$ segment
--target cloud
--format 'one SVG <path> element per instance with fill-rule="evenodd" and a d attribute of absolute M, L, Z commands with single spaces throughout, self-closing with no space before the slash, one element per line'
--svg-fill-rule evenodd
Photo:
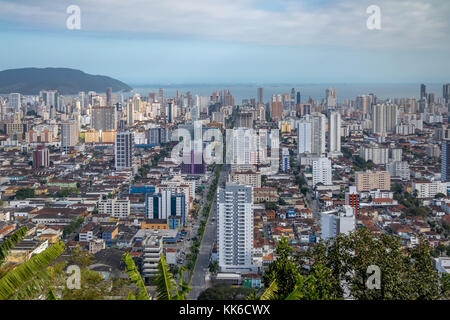
<path fill-rule="evenodd" d="M 83 32 L 100 32 L 112 35 L 119 33 L 131 35 L 169 37 L 248 43 L 260 45 L 291 46 L 340 46 L 359 48 L 450 48 L 450 29 L 448 21 L 450 14 L 450 1 L 444 0 L 340 0 L 332 1 L 280 0 L 276 1 L 240 0 L 99 0 L 57 1 L 41 0 L 38 5 L 32 0 L 19 1 L 0 0 L 0 19 L 37 29 L 64 30 L 67 17 L 66 8 L 71 4 L 77 4 L 81 8 Z M 367 15 L 366 8 L 370 5 L 378 5 L 381 9 L 381 30 L 368 30 L 366 26 Z"/>

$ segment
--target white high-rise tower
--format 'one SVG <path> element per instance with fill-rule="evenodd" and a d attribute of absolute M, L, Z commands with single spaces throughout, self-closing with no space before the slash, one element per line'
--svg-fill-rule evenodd
<path fill-rule="evenodd" d="M 225 188 L 219 188 L 217 192 L 217 238 L 219 262 L 219 267 L 221 271 L 247 272 L 255 269 L 253 261 L 253 187 L 232 183 L 228 183 Z"/>
<path fill-rule="evenodd" d="M 329 114 L 328 133 L 329 151 L 331 156 L 333 157 L 342 155 L 341 150 L 341 116 L 339 112 L 330 112 Z"/>

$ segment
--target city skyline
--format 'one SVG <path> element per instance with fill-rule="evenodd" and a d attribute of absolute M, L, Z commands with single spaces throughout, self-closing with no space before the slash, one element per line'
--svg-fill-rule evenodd
<path fill-rule="evenodd" d="M 450 51 L 449 26 L 446 18 L 450 10 L 450 4 L 445 1 L 410 0 L 399 3 L 395 1 L 317 1 L 313 3 L 305 1 L 185 1 L 181 4 L 175 1 L 154 2 L 128 1 L 126 8 L 117 1 L 76 2 L 80 9 L 80 30 L 68 30 L 66 24 L 70 1 L 61 1 L 56 4 L 42 0 L 38 6 L 30 1 L 14 1 L 2 0 L 0 4 L 3 10 L 0 14 L 0 40 L 9 45 L 1 54 L 0 70 L 30 66 L 41 67 L 73 67 L 95 74 L 107 74 L 134 85 L 153 83 L 213 83 L 224 82 L 245 83 L 252 82 L 271 83 L 288 82 L 321 83 L 364 82 L 403 83 L 420 82 L 437 83 L 446 82 L 450 67 L 446 61 Z M 365 24 L 370 16 L 366 11 L 371 4 L 380 7 L 381 30 L 369 30 Z"/>
<path fill-rule="evenodd" d="M 333 0 L 98 0 L 22 1 L 0 0 L 0 71 L 0 105 L 0 300 L 151 300 L 152 307 L 162 300 L 188 300 L 161 307 L 166 317 L 201 316 L 283 314 L 287 308 L 272 309 L 272 300 L 334 300 L 362 302 L 370 300 L 450 300 L 450 67 L 450 2 L 441 0 Z M 202 306 L 204 300 L 219 300 L 216 306 Z M 316 313 L 326 309 L 314 304 Z"/>

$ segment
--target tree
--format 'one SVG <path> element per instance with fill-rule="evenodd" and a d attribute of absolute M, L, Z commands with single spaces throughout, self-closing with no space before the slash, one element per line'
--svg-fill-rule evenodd
<path fill-rule="evenodd" d="M 13 234 L 0 245 L 0 268 L 4 261 L 5 261 L 10 250 L 25 237 L 28 231 L 28 227 L 22 227 L 14 232 Z"/>
<path fill-rule="evenodd" d="M 61 188 L 60 190 L 55 193 L 56 197 L 61 197 L 59 198 L 67 197 L 74 193 L 78 193 L 78 189 L 76 188 Z"/>
<path fill-rule="evenodd" d="M 158 273 L 156 279 L 156 291 L 158 300 L 185 300 L 186 296 L 191 289 L 187 284 L 183 282 L 182 275 L 184 268 L 180 268 L 179 273 L 179 284 L 177 284 L 173 276 L 169 271 L 164 255 L 161 255 L 160 260 L 158 266 Z"/>
<path fill-rule="evenodd" d="M 74 218 L 71 223 L 65 226 L 63 230 L 63 235 L 66 236 L 71 234 L 77 230 L 83 224 L 84 220 L 84 218 L 82 217 L 76 217 L 78 218 Z"/>
<path fill-rule="evenodd" d="M 62 300 L 103 300 L 110 290 L 110 282 L 104 280 L 102 276 L 98 272 L 91 270 L 87 267 L 83 267 L 80 271 L 81 271 L 80 278 L 80 289 L 70 289 L 65 285 L 62 294 Z"/>
<path fill-rule="evenodd" d="M 275 279 L 277 284 L 277 288 L 276 293 L 277 298 L 282 299 L 286 298 L 294 289 L 296 284 L 299 273 L 298 267 L 291 255 L 292 248 L 289 246 L 287 238 L 282 238 L 282 240 L 277 244 L 276 251 L 277 256 L 276 260 L 271 263 L 263 278 L 264 285 L 268 288 Z"/>
<path fill-rule="evenodd" d="M 341 233 L 331 241 L 320 243 L 308 252 L 304 258 L 312 260 L 312 269 L 321 264 L 331 270 L 332 290 L 333 296 L 344 298 L 345 287 L 352 298 L 360 300 L 375 299 L 381 300 L 404 299 L 436 299 L 443 296 L 438 275 L 433 265 L 429 244 L 421 239 L 419 245 L 412 248 L 403 248 L 398 237 L 384 234 L 374 237 L 365 227 L 346 235 Z M 366 283 L 369 277 L 368 266 L 376 266 L 380 269 L 381 279 L 381 289 L 369 289 Z"/>
<path fill-rule="evenodd" d="M 30 293 L 43 288 L 43 280 L 44 274 L 42 273 L 45 269 L 51 263 L 64 252 L 65 246 L 63 242 L 59 242 L 49 247 L 40 253 L 34 255 L 27 261 L 19 265 L 10 271 L 0 279 L 0 300 L 10 299 L 21 291 L 25 293 Z"/>
<path fill-rule="evenodd" d="M 255 294 L 251 294 L 248 298 L 250 300 L 275 300 L 281 298 L 287 300 L 332 300 L 339 299 L 339 297 L 335 295 L 333 287 L 333 280 L 330 281 L 331 275 L 331 271 L 327 268 L 323 266 L 316 266 L 308 276 L 304 276 L 300 274 L 297 275 L 296 283 L 293 290 L 285 297 L 280 297 L 278 293 L 279 289 L 278 284 L 276 279 L 272 281 L 265 291 L 259 297 Z"/>
<path fill-rule="evenodd" d="M 28 198 L 34 198 L 35 196 L 35 191 L 32 189 L 28 188 L 24 188 L 18 190 L 15 195 L 16 199 L 21 200 Z"/>
<path fill-rule="evenodd" d="M 296 183 L 300 188 L 304 185 L 306 184 L 306 180 L 304 179 L 303 175 L 298 174 L 298 175 L 295 176 Z"/>
<path fill-rule="evenodd" d="M 215 261 L 211 261 L 209 265 L 209 272 L 214 275 L 216 275 L 218 273 L 219 269 L 219 265 L 217 260 L 213 260 Z"/>
<path fill-rule="evenodd" d="M 279 208 L 277 204 L 273 202 L 266 202 L 265 205 L 266 209 L 269 210 L 273 210 L 277 211 Z"/>
<path fill-rule="evenodd" d="M 128 300 L 149 300 L 151 299 L 148 293 L 143 280 L 132 258 L 128 252 L 123 255 L 122 260 L 126 265 L 128 275 L 130 279 L 135 285 L 137 288 L 137 293 L 136 295 L 130 292 L 128 296 Z"/>
<path fill-rule="evenodd" d="M 322 265 L 317 265 L 308 276 L 298 275 L 297 282 L 293 291 L 286 298 L 286 300 L 335 300 L 340 298 L 335 294 L 334 286 L 337 284 L 333 283 L 331 274 L 331 270 Z"/>

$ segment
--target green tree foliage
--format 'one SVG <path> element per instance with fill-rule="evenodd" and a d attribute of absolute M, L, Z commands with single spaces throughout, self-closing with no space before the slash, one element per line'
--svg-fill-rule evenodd
<path fill-rule="evenodd" d="M 332 281 L 331 270 L 327 268 L 322 265 L 317 265 L 308 276 L 298 275 L 297 282 L 294 289 L 286 298 L 286 300 L 332 300 L 339 299 L 339 297 L 335 295 L 335 291 L 333 290 L 336 284 Z"/>
<path fill-rule="evenodd" d="M 61 188 L 60 190 L 56 192 L 55 196 L 60 198 L 64 198 L 69 196 L 73 194 L 79 193 L 79 192 L 78 188 Z"/>
<path fill-rule="evenodd" d="M 430 246 L 422 240 L 419 245 L 412 248 L 403 248 L 398 237 L 384 234 L 375 237 L 364 227 L 348 235 L 340 234 L 331 241 L 321 243 L 308 252 L 307 256 L 313 263 L 313 268 L 318 265 L 322 265 L 331 270 L 332 296 L 344 298 L 344 285 L 346 285 L 352 298 L 360 300 L 376 299 L 381 300 L 404 299 L 437 299 L 445 295 L 439 281 L 439 277 L 433 266 Z M 370 265 L 379 266 L 381 273 L 381 289 L 369 289 L 366 283 L 370 275 L 366 271 Z"/>
<path fill-rule="evenodd" d="M 179 283 L 178 285 L 173 276 L 169 271 L 164 255 L 161 255 L 160 260 L 158 266 L 158 273 L 156 279 L 156 291 L 158 300 L 185 300 L 186 296 L 191 289 L 187 284 L 183 282 L 182 275 L 184 268 L 180 268 L 179 273 Z"/>
<path fill-rule="evenodd" d="M 355 156 L 353 156 L 353 162 L 356 167 L 355 170 L 359 171 L 362 170 L 369 170 L 373 168 L 373 163 L 370 161 L 366 162 L 364 159 L 357 155 Z"/>
<path fill-rule="evenodd" d="M 74 218 L 72 222 L 64 227 L 63 231 L 63 235 L 66 236 L 71 234 L 80 228 L 84 221 L 84 218 L 82 217 L 76 217 L 78 218 Z"/>
<path fill-rule="evenodd" d="M 264 276 L 263 280 L 265 287 L 269 287 L 275 279 L 277 285 L 276 296 L 280 299 L 284 299 L 294 290 L 299 273 L 298 266 L 291 254 L 292 248 L 289 246 L 287 238 L 283 238 L 277 245 L 276 249 L 277 259 L 270 264 Z"/>
<path fill-rule="evenodd" d="M 73 288 L 75 289 L 70 289 L 65 285 L 62 294 L 62 300 L 103 300 L 108 294 L 110 290 L 110 283 L 104 280 L 102 276 L 97 272 L 89 269 L 86 267 L 81 269 L 81 289 Z"/>
<path fill-rule="evenodd" d="M 46 300 L 58 300 L 55 294 L 52 289 L 49 289 L 46 296 Z"/>
<path fill-rule="evenodd" d="M 131 300 L 150 300 L 150 297 L 148 293 L 143 280 L 132 258 L 129 253 L 124 253 L 122 260 L 125 262 L 127 270 L 126 270 L 130 279 L 134 284 L 137 288 L 137 294 L 135 295 L 130 292 L 128 299 Z"/>
<path fill-rule="evenodd" d="M 267 288 L 259 298 L 261 300 L 276 300 L 277 298 L 278 287 L 277 282 L 276 280 L 273 280 Z"/>
<path fill-rule="evenodd" d="M 345 158 L 350 159 L 352 158 L 352 154 L 348 148 L 346 147 L 342 147 L 341 149 L 343 154 Z"/>
<path fill-rule="evenodd" d="M 64 252 L 65 246 L 63 242 L 59 242 L 49 247 L 41 253 L 34 255 L 27 261 L 23 263 L 11 270 L 4 276 L 0 280 L 0 299 L 3 300 L 12 298 L 22 287 L 26 285 L 36 277 L 38 277 L 42 270 L 43 270 L 59 256 Z M 39 283 L 34 283 L 35 285 L 39 285 Z"/>
<path fill-rule="evenodd" d="M 219 269 L 219 265 L 217 260 L 213 260 L 215 261 L 211 261 L 209 265 L 209 272 L 212 274 L 216 275 L 218 273 Z"/>
<path fill-rule="evenodd" d="M 290 257 L 291 250 L 285 238 L 277 245 L 277 259 L 269 265 L 269 269 L 264 277 L 264 282 L 266 289 L 259 299 L 314 300 L 324 300 L 350 298 L 360 300 L 425 300 L 448 299 L 450 292 L 450 278 L 447 274 L 439 276 L 432 263 L 431 248 L 428 243 L 422 240 L 415 246 L 411 248 L 406 248 L 402 246 L 398 237 L 383 234 L 375 238 L 365 227 L 348 235 L 340 234 L 331 241 L 320 243 L 305 254 L 297 257 L 297 263 L 293 262 Z M 373 273 L 368 273 L 368 266 L 378 266 L 381 272 L 381 284 L 379 289 L 370 289 L 367 283 Z M 307 260 L 310 264 L 310 270 L 301 274 L 299 270 Z M 258 298 L 255 294 L 248 299 Z"/>
<path fill-rule="evenodd" d="M 15 247 L 15 244 L 19 243 L 25 236 L 26 235 L 28 231 L 28 227 L 22 227 L 14 232 L 11 236 L 0 245 L 0 266 L 3 264 L 10 250 Z"/>
<path fill-rule="evenodd" d="M 304 175 L 297 174 L 295 177 L 296 183 L 300 188 L 304 186 L 307 183 L 304 177 L 302 176 Z"/>
<path fill-rule="evenodd" d="M 265 208 L 268 210 L 273 210 L 277 211 L 279 208 L 277 204 L 273 202 L 266 202 L 265 204 Z"/>
<path fill-rule="evenodd" d="M 33 189 L 27 188 L 24 188 L 20 189 L 16 192 L 15 197 L 17 200 L 21 200 L 29 198 L 34 198 L 35 196 L 35 192 Z"/>

